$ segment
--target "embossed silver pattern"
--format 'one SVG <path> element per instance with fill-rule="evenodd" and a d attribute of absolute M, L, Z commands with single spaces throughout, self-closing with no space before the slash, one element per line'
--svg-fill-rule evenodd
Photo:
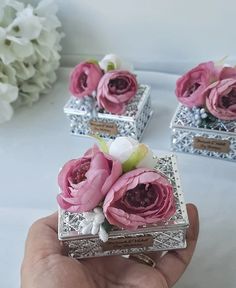
<path fill-rule="evenodd" d="M 172 129 L 172 133 L 171 142 L 172 150 L 176 152 L 183 152 L 198 155 L 233 161 L 236 161 L 236 121 L 223 121 L 218 119 L 214 122 L 211 123 L 209 128 L 200 128 L 192 121 L 192 117 L 190 112 L 188 108 L 184 107 L 183 105 L 179 105 L 173 118 L 171 122 L 170 128 Z M 228 153 L 218 152 L 206 150 L 198 149 L 194 148 L 193 143 L 195 137 L 203 137 L 206 139 L 225 140 L 230 142 L 230 148 Z"/>
<path fill-rule="evenodd" d="M 116 124 L 118 132 L 117 135 L 112 136 L 107 133 L 99 133 L 100 137 L 113 139 L 119 136 L 130 136 L 138 140 L 140 140 L 149 121 L 153 113 L 151 105 L 150 92 L 150 87 L 146 85 L 140 85 L 138 91 L 136 95 L 127 106 L 125 113 L 122 115 L 117 115 L 109 113 L 95 106 L 96 113 L 91 113 L 91 103 L 88 101 L 81 102 L 81 101 L 72 96 L 66 104 L 64 108 L 64 111 L 70 121 L 70 131 L 72 135 L 84 136 L 93 134 L 93 132 L 91 131 L 89 122 L 92 120 L 99 121 L 99 122 Z"/>
<path fill-rule="evenodd" d="M 125 254 L 140 253 L 146 251 L 156 251 L 186 248 L 185 236 L 188 225 L 188 220 L 186 208 L 184 201 L 177 169 L 176 160 L 175 156 L 171 155 L 168 155 L 160 158 L 156 158 L 156 166 L 155 168 L 167 176 L 174 188 L 174 192 L 176 207 L 176 214 L 168 221 L 140 228 L 135 231 L 121 230 L 117 228 L 109 232 L 109 240 L 116 239 L 126 239 L 130 237 L 134 237 L 151 236 L 153 239 L 153 245 L 146 247 L 132 248 L 122 247 L 122 249 L 115 249 L 104 252 L 102 247 L 103 243 L 97 236 L 89 235 L 79 235 L 79 223 L 84 219 L 80 213 L 72 213 L 59 209 L 59 238 L 68 249 L 68 254 L 73 257 L 78 259 L 82 258 Z"/>

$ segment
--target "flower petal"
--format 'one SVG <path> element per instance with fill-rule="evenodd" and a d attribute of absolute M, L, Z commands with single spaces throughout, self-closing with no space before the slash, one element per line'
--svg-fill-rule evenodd
<path fill-rule="evenodd" d="M 7 30 L 11 35 L 19 37 L 25 39 L 30 40 L 37 39 L 39 36 L 41 32 L 42 28 L 42 19 L 39 17 L 34 15 L 32 6 L 27 6 L 26 8 L 21 11 L 17 13 L 17 16 L 11 24 L 7 28 Z"/>
<path fill-rule="evenodd" d="M 8 103 L 12 102 L 16 100 L 18 95 L 18 88 L 15 86 L 9 84 L 1 83 L 0 84 L 0 99 L 1 99 L 8 102 Z"/>
<path fill-rule="evenodd" d="M 21 45 L 17 43 L 12 42 L 11 49 L 14 54 L 15 56 L 16 54 L 16 59 L 23 59 L 29 56 L 34 53 L 33 49 L 33 45 L 30 43 L 29 43 L 25 45 Z"/>
<path fill-rule="evenodd" d="M 139 144 L 135 151 L 131 154 L 129 158 L 123 163 L 122 167 L 124 172 L 126 172 L 130 171 L 136 167 L 140 161 L 144 159 L 147 155 L 149 150 L 147 146 L 144 144 Z"/>
<path fill-rule="evenodd" d="M 122 163 L 128 160 L 129 158 L 132 154 L 137 148 L 139 143 L 135 140 L 130 137 L 118 137 L 113 141 L 111 143 L 109 149 L 109 154 L 113 157 L 120 161 Z"/>
<path fill-rule="evenodd" d="M 13 113 L 13 109 L 11 105 L 7 101 L 3 100 L 0 99 L 0 123 L 2 123 L 8 121 L 12 118 Z"/>

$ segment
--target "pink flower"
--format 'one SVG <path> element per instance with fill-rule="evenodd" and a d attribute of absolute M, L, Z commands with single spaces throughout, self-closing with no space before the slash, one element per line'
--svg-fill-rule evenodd
<path fill-rule="evenodd" d="M 233 79 L 226 79 L 218 81 L 214 83 L 207 88 L 205 92 L 206 102 L 206 106 L 210 113 L 216 117 L 222 120 L 236 120 L 236 77 Z"/>
<path fill-rule="evenodd" d="M 114 71 L 107 72 L 102 78 L 99 83 L 97 91 L 97 99 L 99 107 L 103 108 L 107 111 L 116 114 L 120 114 L 124 113 L 127 104 L 136 94 L 138 87 L 137 81 L 135 75 L 134 75 L 127 71 L 119 70 L 112 70 Z"/>
<path fill-rule="evenodd" d="M 82 98 L 85 96 L 89 96 L 93 93 L 92 92 L 96 90 L 99 82 L 103 74 L 102 70 L 100 68 L 97 64 L 88 62 L 85 61 L 77 65 L 73 70 L 70 77 L 70 82 L 69 89 L 70 91 L 75 97 Z"/>
<path fill-rule="evenodd" d="M 205 101 L 204 90 L 212 83 L 218 79 L 219 73 L 218 69 L 215 67 L 214 62 L 210 61 L 205 63 L 200 64 L 196 67 L 189 71 L 177 80 L 175 93 L 179 101 L 186 106 L 190 108 L 195 107 L 201 107 L 205 106 Z"/>
<path fill-rule="evenodd" d="M 230 79 L 236 79 L 236 68 L 232 67 L 223 67 L 220 72 L 219 76 L 219 80 Z"/>
<path fill-rule="evenodd" d="M 122 173 L 122 168 L 120 162 L 114 159 L 110 156 L 101 152 L 96 145 L 92 149 L 88 150 L 82 158 L 71 160 L 64 165 L 58 176 L 58 181 L 61 191 L 57 198 L 57 200 L 61 208 L 71 212 L 83 212 L 88 211 L 96 207 L 105 196 L 113 184 Z"/>
<path fill-rule="evenodd" d="M 164 176 L 156 171 L 145 168 L 138 168 L 127 173 L 121 176 L 106 195 L 103 208 L 105 216 L 109 222 L 109 223 L 125 229 L 134 230 L 141 226 L 148 224 L 155 223 L 165 220 L 169 220 L 175 213 L 175 205 L 172 185 L 168 181 Z"/>

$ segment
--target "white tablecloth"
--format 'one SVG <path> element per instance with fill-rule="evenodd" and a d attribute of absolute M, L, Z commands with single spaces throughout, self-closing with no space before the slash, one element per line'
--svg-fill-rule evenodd
<path fill-rule="evenodd" d="M 59 72 L 59 79 L 49 95 L 42 97 L 39 102 L 30 107 L 18 109 L 13 119 L 9 122 L 0 126 L 0 189 L 1 193 L 0 204 L 0 269 L 2 277 L 0 277 L 0 287 L 7 288 L 19 287 L 19 271 L 23 253 L 24 243 L 28 228 L 34 220 L 55 210 L 57 206 L 55 198 L 58 191 L 56 179 L 59 167 L 66 161 L 74 157 L 79 157 L 94 141 L 87 138 L 74 137 L 69 135 L 69 123 L 63 113 L 63 106 L 69 96 L 67 90 L 69 69 L 61 68 Z M 213 288 L 220 287 L 235 288 L 236 284 L 236 228 L 235 221 L 236 189 L 235 181 L 236 177 L 236 163 L 229 162 L 182 154 L 178 154 L 178 161 L 186 202 L 193 202 L 198 206 L 200 215 L 201 227 L 198 245 L 192 261 L 186 272 L 176 286 L 180 288 Z M 170 133 L 169 124 L 177 104 L 174 94 L 174 87 L 177 76 L 152 72 L 138 72 L 139 82 L 152 85 L 152 101 L 155 114 L 144 135 L 143 142 L 158 150 L 170 150 Z"/>

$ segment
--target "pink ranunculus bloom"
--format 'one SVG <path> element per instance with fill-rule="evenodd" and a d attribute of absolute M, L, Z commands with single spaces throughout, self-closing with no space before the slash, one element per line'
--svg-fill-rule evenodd
<path fill-rule="evenodd" d="M 212 83 L 217 80 L 219 76 L 219 69 L 215 67 L 214 62 L 210 61 L 211 62 L 202 63 L 197 66 L 189 71 L 177 80 L 175 93 L 179 101 L 184 105 L 190 108 L 195 107 L 193 106 L 200 107 L 204 107 L 205 103 L 204 90 Z"/>
<path fill-rule="evenodd" d="M 156 171 L 146 168 L 138 168 L 127 173 L 121 176 L 111 188 L 107 194 L 105 199 L 103 208 L 105 216 L 110 224 L 130 230 L 135 230 L 139 227 L 158 222 L 168 220 L 173 216 L 176 210 L 173 192 L 173 188 L 165 176 Z"/>
<path fill-rule="evenodd" d="M 219 80 L 230 79 L 236 79 L 236 68 L 234 67 L 224 67 L 220 70 L 219 79 Z"/>
<path fill-rule="evenodd" d="M 129 72 L 124 70 L 112 70 L 114 71 L 107 72 L 102 78 L 99 83 L 97 91 L 97 99 L 99 107 L 104 108 L 105 110 L 114 114 L 123 114 L 128 103 L 136 94 L 138 87 L 136 76 Z"/>
<path fill-rule="evenodd" d="M 70 82 L 69 89 L 70 91 L 75 97 L 82 98 L 85 96 L 89 96 L 93 93 L 92 92 L 96 90 L 99 82 L 103 75 L 103 73 L 99 66 L 97 64 L 88 62 L 85 61 L 77 65 L 73 70 L 70 76 Z"/>
<path fill-rule="evenodd" d="M 236 120 L 236 78 L 234 79 L 226 79 L 219 81 L 216 82 L 212 84 L 207 88 L 205 92 L 206 102 L 206 106 L 210 113 L 216 117 L 217 118 L 223 120 Z"/>
<path fill-rule="evenodd" d="M 71 160 L 64 165 L 58 176 L 58 182 L 61 192 L 58 196 L 57 199 L 59 206 L 63 209 L 72 212 L 83 212 L 88 211 L 96 207 L 105 196 L 113 184 L 118 178 L 121 175 L 122 171 L 121 163 L 117 160 L 113 159 L 110 155 L 105 154 L 99 150 L 96 144 L 93 148 L 88 150 L 82 158 Z"/>

